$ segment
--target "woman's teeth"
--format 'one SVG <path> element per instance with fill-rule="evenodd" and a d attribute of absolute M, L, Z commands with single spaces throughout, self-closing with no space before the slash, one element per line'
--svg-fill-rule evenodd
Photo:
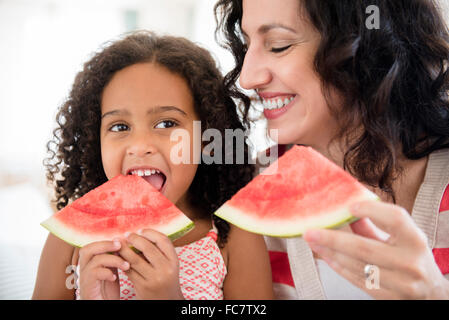
<path fill-rule="evenodd" d="M 282 99 L 281 98 L 269 100 L 262 99 L 262 103 L 265 109 L 273 110 L 274 109 L 278 109 L 283 107 L 289 104 L 295 97 L 296 96 L 291 96 L 290 98 L 286 98 Z"/>
<path fill-rule="evenodd" d="M 134 170 L 129 173 L 132 175 L 137 175 L 142 177 L 143 176 L 150 176 L 157 173 L 157 174 L 161 174 L 162 173 L 158 170 L 150 170 L 146 169 L 148 170 Z"/>

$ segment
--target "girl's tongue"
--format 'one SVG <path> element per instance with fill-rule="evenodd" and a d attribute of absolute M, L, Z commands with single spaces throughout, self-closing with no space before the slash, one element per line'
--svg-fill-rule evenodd
<path fill-rule="evenodd" d="M 144 176 L 143 178 L 155 188 L 159 191 L 161 191 L 162 187 L 163 186 L 165 181 L 165 177 L 161 174 L 157 173 L 149 176 Z"/>

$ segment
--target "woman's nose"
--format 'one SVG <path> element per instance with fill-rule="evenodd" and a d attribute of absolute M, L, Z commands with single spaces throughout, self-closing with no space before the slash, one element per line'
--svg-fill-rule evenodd
<path fill-rule="evenodd" d="M 252 49 L 249 47 L 244 59 L 242 69 L 240 75 L 239 81 L 241 87 L 247 90 L 256 89 L 260 88 L 266 85 L 270 82 L 272 77 L 270 69 L 267 63 L 259 53 L 257 48 Z"/>
<path fill-rule="evenodd" d="M 142 133 L 134 133 L 131 138 L 129 142 L 127 150 L 127 154 L 131 156 L 143 157 L 150 154 L 154 154 L 158 151 L 153 139 L 152 139 L 150 135 Z"/>

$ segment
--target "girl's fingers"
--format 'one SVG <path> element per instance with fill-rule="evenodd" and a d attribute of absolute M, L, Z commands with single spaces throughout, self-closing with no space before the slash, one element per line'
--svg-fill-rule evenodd
<path fill-rule="evenodd" d="M 113 271 L 107 268 L 96 268 L 92 270 L 92 276 L 96 279 L 94 280 L 106 281 L 110 281 L 112 282 L 116 280 L 117 278 Z"/>
<path fill-rule="evenodd" d="M 386 233 L 380 229 L 368 218 L 363 218 L 349 225 L 354 233 L 364 237 L 384 242 L 387 242 L 390 236 L 390 235 Z"/>
<path fill-rule="evenodd" d="M 382 242 L 376 240 L 364 238 L 364 237 L 354 234 L 337 230 L 320 229 L 318 230 L 310 230 L 305 233 L 304 238 L 311 246 L 316 245 L 325 247 L 366 263 L 374 264 L 378 264 L 382 263 L 385 268 L 394 269 L 400 262 L 398 259 L 398 252 L 392 247 Z"/>
<path fill-rule="evenodd" d="M 148 262 L 153 266 L 157 268 L 159 266 L 163 263 L 163 261 L 167 259 L 163 253 L 158 248 L 156 245 L 144 237 L 133 233 L 128 236 L 127 240 L 129 244 L 130 244 L 137 249 L 141 251 Z"/>
<path fill-rule="evenodd" d="M 131 268 L 135 271 L 137 271 L 141 276 L 145 278 L 143 275 L 150 274 L 151 270 L 152 272 L 152 267 L 148 261 L 144 258 L 132 250 L 126 243 L 122 243 L 122 244 L 121 248 L 119 252 L 120 256 L 130 264 L 130 268 Z"/>
<path fill-rule="evenodd" d="M 364 218 L 369 218 L 372 222 L 390 235 L 389 242 L 395 244 L 398 242 L 409 245 L 408 246 L 412 245 L 422 244 L 423 240 L 427 244 L 424 234 L 418 229 L 407 211 L 399 206 L 379 201 L 365 201 L 354 204 L 351 208 L 351 212 L 355 217 Z"/>
<path fill-rule="evenodd" d="M 173 261 L 178 261 L 178 257 L 175 249 L 170 239 L 164 234 L 152 229 L 146 229 L 141 232 L 141 235 L 147 239 L 157 247 L 165 256 L 168 260 Z"/>
<path fill-rule="evenodd" d="M 120 241 L 115 240 L 113 241 L 102 241 L 91 243 L 87 245 L 80 249 L 79 254 L 80 269 L 83 269 L 92 258 L 93 256 L 110 252 L 114 252 L 119 250 L 121 246 Z"/>
<path fill-rule="evenodd" d="M 129 263 L 119 256 L 107 254 L 100 254 L 102 255 L 97 255 L 93 257 L 89 263 L 89 268 L 105 267 L 110 268 L 116 268 L 125 271 L 130 267 Z"/>
<path fill-rule="evenodd" d="M 132 283 L 136 284 L 143 283 L 146 281 L 144 277 L 138 272 L 135 270 L 131 268 L 125 272 L 127 276 L 131 281 Z"/>

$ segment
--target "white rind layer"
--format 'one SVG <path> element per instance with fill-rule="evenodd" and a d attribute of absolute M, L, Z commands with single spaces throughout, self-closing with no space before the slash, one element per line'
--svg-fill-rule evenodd
<path fill-rule="evenodd" d="M 216 211 L 215 215 L 243 229 L 251 232 L 274 237 L 294 237 L 303 235 L 306 230 L 324 228 L 335 228 L 357 220 L 349 211 L 349 206 L 353 203 L 365 200 L 380 200 L 375 194 L 364 188 L 362 195 L 350 198 L 346 203 L 342 203 L 339 207 L 328 212 L 321 212 L 315 216 L 312 216 L 308 218 L 300 217 L 296 220 L 292 219 L 281 220 L 277 219 L 264 219 L 257 217 L 257 214 L 248 214 L 235 207 L 225 204 Z"/>
<path fill-rule="evenodd" d="M 82 247 L 92 242 L 108 240 L 109 241 L 115 238 L 121 238 L 125 237 L 125 233 L 119 233 L 104 235 L 98 235 L 82 233 L 70 228 L 68 225 L 63 223 L 53 216 L 41 223 L 42 226 L 59 238 L 77 247 Z M 184 215 L 180 215 L 168 224 L 159 226 L 156 230 L 166 235 L 172 240 L 179 238 L 192 229 L 194 225 L 192 221 Z M 141 229 L 147 229 L 144 225 L 143 227 L 135 230 L 129 230 L 128 232 L 137 232 Z"/>

